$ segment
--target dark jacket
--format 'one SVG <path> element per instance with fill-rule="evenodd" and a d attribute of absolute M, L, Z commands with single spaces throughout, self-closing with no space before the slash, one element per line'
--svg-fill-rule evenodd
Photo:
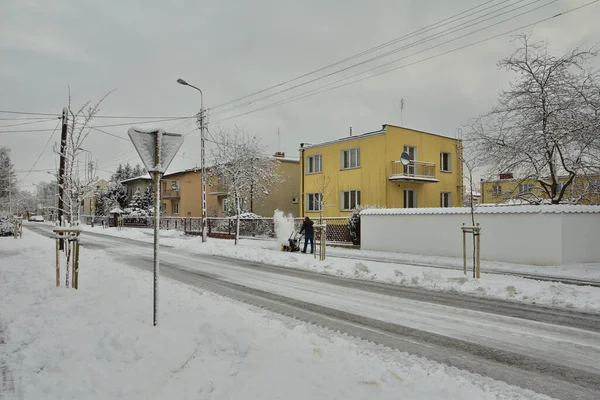
<path fill-rule="evenodd" d="M 300 232 L 301 233 L 305 232 L 305 236 L 310 237 L 314 235 L 314 231 L 313 226 L 314 222 L 311 220 L 305 220 L 302 225 Z"/>

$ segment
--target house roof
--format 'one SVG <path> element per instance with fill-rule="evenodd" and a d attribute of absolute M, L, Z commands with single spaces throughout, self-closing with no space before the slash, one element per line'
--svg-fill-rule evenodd
<path fill-rule="evenodd" d="M 386 133 L 388 126 L 420 133 L 430 135 L 436 136 L 457 141 L 461 141 L 458 139 L 442 135 L 414 129 L 392 124 L 383 124 L 382 129 L 375 131 L 365 133 L 358 135 L 349 136 L 338 139 L 333 140 L 319 143 L 315 144 L 309 143 L 301 143 L 301 147 L 300 150 L 309 148 L 318 147 L 324 146 L 340 142 L 348 141 L 352 140 L 361 139 L 367 137 L 379 135 Z"/>
<path fill-rule="evenodd" d="M 147 173 L 146 174 L 136 177 L 120 181 L 121 184 L 126 183 L 138 180 L 152 180 L 151 176 Z"/>

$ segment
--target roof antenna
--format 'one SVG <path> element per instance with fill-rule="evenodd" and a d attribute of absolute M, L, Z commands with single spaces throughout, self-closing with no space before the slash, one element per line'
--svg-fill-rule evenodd
<path fill-rule="evenodd" d="M 280 130 L 278 126 L 277 131 L 277 150 L 278 152 L 281 151 L 280 144 Z"/>
<path fill-rule="evenodd" d="M 400 122 L 401 126 L 405 126 L 403 124 L 403 116 L 404 104 L 404 100 L 403 97 L 400 101 L 400 105 L 401 119 L 400 117 L 401 121 Z"/>

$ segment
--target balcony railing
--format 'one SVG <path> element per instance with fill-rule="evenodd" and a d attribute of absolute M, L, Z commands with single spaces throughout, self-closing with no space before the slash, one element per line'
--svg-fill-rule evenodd
<path fill-rule="evenodd" d="M 163 190 L 161 194 L 161 198 L 164 199 L 173 199 L 180 198 L 180 191 L 178 190 Z"/>
<path fill-rule="evenodd" d="M 392 161 L 392 173 L 389 178 L 390 181 L 420 182 L 426 183 L 427 182 L 440 182 L 435 176 L 435 163 L 416 161 L 410 161 L 408 165 L 404 165 L 399 161 Z"/>
<path fill-rule="evenodd" d="M 207 193 L 210 195 L 222 196 L 226 196 L 228 192 L 226 186 L 222 184 L 218 184 L 216 185 L 208 186 L 207 189 Z"/>

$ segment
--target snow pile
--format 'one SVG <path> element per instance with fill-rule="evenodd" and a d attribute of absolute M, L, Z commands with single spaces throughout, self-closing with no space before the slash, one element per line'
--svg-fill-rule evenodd
<path fill-rule="evenodd" d="M 14 223 L 12 219 L 12 217 L 9 213 L 1 212 L 0 213 L 0 237 L 10 236 L 14 235 Z"/>
<path fill-rule="evenodd" d="M 485 273 L 485 263 L 482 267 L 482 276 L 480 280 L 473 279 L 471 269 L 465 277 L 461 269 L 451 270 L 425 266 L 411 265 L 409 261 L 403 260 L 383 262 L 365 258 L 337 258 L 333 256 L 339 250 L 335 248 L 328 249 L 327 259 L 322 262 L 310 255 L 281 252 L 279 248 L 273 251 L 273 241 L 241 240 L 238 246 L 233 246 L 233 241 L 210 238 L 207 243 L 199 244 L 196 237 L 186 237 L 183 232 L 162 230 L 160 235 L 162 244 L 196 253 L 223 256 L 241 260 L 304 270 L 353 278 L 428 289 L 429 290 L 457 292 L 472 295 L 509 300 L 596 312 L 600 312 L 600 288 L 576 286 L 550 282 L 539 281 L 506 275 L 493 275 Z M 121 231 L 114 229 L 103 230 L 95 227 L 96 231 L 117 236 L 138 239 L 150 242 L 152 238 L 150 229 L 125 229 Z M 370 254 L 374 252 L 356 252 Z"/>
<path fill-rule="evenodd" d="M 0 392 L 5 400 L 20 399 L 187 399 L 191 398 L 238 399 L 276 398 L 281 399 L 387 399 L 408 398 L 417 400 L 457 398 L 484 399 L 548 399 L 548 397 L 402 353 L 379 347 L 213 295 L 188 286 L 161 279 L 160 326 L 152 327 L 151 274 L 113 261 L 110 254 L 97 250 L 83 249 L 81 256 L 80 290 L 54 287 L 53 241 L 28 231 L 22 240 L 0 239 L 0 335 L 3 339 L 0 367 L 3 376 L 0 380 Z"/>
<path fill-rule="evenodd" d="M 275 236 L 276 236 L 277 248 L 280 248 L 282 244 L 288 245 L 288 240 L 295 229 L 294 219 L 292 215 L 285 216 L 283 212 L 279 210 L 275 210 L 273 220 L 274 218 Z"/>

